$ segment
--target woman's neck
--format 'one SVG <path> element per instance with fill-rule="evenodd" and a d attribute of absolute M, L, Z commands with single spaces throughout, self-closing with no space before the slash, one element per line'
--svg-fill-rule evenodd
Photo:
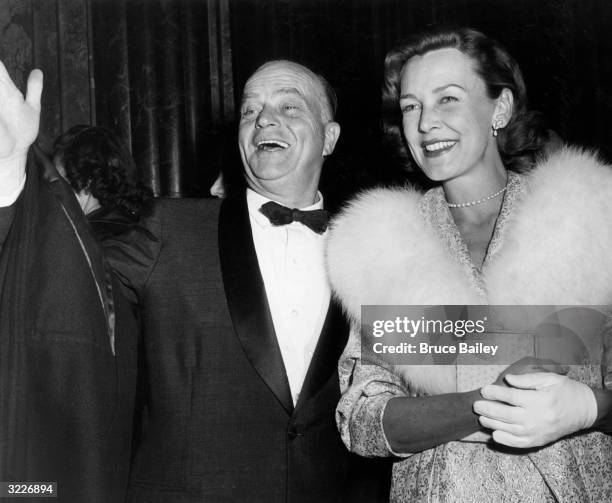
<path fill-rule="evenodd" d="M 474 177 L 468 180 L 457 180 L 458 183 L 447 183 L 443 185 L 448 202 L 468 204 L 466 206 L 454 207 L 449 208 L 455 223 L 468 249 L 472 262 L 480 271 L 484 264 L 489 246 L 493 236 L 496 224 L 503 202 L 508 179 L 508 174 L 503 165 L 501 169 L 487 169 L 486 176 Z"/>
<path fill-rule="evenodd" d="M 496 204 L 485 204 L 498 198 L 503 194 L 503 190 L 507 183 L 508 173 L 498 155 L 487 165 L 483 164 L 475 167 L 462 175 L 443 182 L 443 188 L 447 202 L 453 205 L 459 205 L 460 208 L 474 208 L 478 214 L 481 206 L 492 208 Z"/>

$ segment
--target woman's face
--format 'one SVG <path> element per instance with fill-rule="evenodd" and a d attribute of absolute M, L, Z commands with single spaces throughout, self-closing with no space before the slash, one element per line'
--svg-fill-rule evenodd
<path fill-rule="evenodd" d="M 491 166 L 498 154 L 496 140 L 492 135 L 492 126 L 498 112 L 498 100 L 488 98 L 484 81 L 474 71 L 472 60 L 457 49 L 446 48 L 429 52 L 409 59 L 402 70 L 401 81 L 400 106 L 402 113 L 403 131 L 413 158 L 430 179 L 444 182 L 468 173 L 473 173 Z"/>

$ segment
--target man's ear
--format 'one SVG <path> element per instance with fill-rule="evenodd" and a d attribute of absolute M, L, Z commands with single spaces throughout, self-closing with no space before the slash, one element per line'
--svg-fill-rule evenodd
<path fill-rule="evenodd" d="M 324 131 L 325 137 L 324 141 L 323 156 L 327 156 L 333 153 L 336 144 L 340 135 L 340 126 L 338 123 L 331 121 L 324 126 Z"/>
<path fill-rule="evenodd" d="M 514 103 L 513 94 L 511 90 L 507 88 L 504 88 L 497 99 L 495 111 L 493 117 L 493 122 L 492 126 L 496 129 L 504 128 L 510 121 L 512 115 Z"/>

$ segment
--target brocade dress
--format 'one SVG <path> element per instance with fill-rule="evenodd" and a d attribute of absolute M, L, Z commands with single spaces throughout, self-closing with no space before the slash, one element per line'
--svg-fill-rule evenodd
<path fill-rule="evenodd" d="M 612 441 L 609 435 L 591 431 L 564 438 L 548 446 L 528 451 L 508 448 L 486 440 L 485 431 L 470 437 L 481 441 L 452 441 L 418 453 L 393 452 L 385 436 L 382 421 L 386 404 L 391 398 L 429 394 L 421 389 L 412 388 L 391 364 L 380 361 L 362 361 L 358 319 L 354 313 L 352 334 L 339 363 L 340 384 L 343 394 L 337 408 L 337 423 L 344 442 L 350 450 L 364 456 L 386 457 L 393 456 L 399 458 L 394 467 L 390 502 L 552 502 L 595 502 L 612 501 Z M 476 296 L 468 303 L 483 304 L 490 302 L 485 281 L 487 270 L 504 246 L 507 231 L 515 212 L 526 192 L 527 182 L 524 176 L 510 172 L 501 210 L 481 270 L 473 264 L 467 247 L 451 215 L 441 186 L 430 190 L 418 200 L 418 215 L 444 244 L 447 252 L 458 265 Z M 455 380 L 467 379 L 477 384 L 469 389 L 475 389 L 494 380 L 503 367 L 470 366 L 467 370 L 455 365 Z M 573 365 L 568 376 L 595 387 L 602 387 L 603 376 L 610 369 L 596 365 Z M 406 285 L 404 291 L 396 298 L 385 290 L 384 296 L 369 292 L 367 300 L 355 301 L 364 304 L 409 304 L 411 285 Z M 334 278 L 334 257 L 337 251 L 332 235 L 330 270 L 336 295 L 342 300 L 354 286 L 338 284 L 342 281 Z M 350 226 L 341 218 L 333 224 L 333 234 L 340 236 Z M 379 249 L 379 254 L 403 253 L 392 243 Z M 354 274 L 365 270 L 364 264 L 357 257 L 353 271 L 341 271 Z M 410 218 L 399 211 L 390 211 L 399 218 Z M 386 273 L 381 269 L 379 282 L 384 283 Z M 389 289 L 393 290 L 393 278 L 388 277 Z M 426 304 L 421 297 L 414 304 Z M 383 190 L 377 197 L 388 197 Z M 375 274 L 378 266 L 371 264 Z M 357 250 L 360 242 L 353 242 Z M 441 371 L 433 367 L 432 373 Z"/>

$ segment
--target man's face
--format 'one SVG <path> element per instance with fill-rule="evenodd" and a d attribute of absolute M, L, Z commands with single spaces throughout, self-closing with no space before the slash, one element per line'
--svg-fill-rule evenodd
<path fill-rule="evenodd" d="M 280 61 L 264 65 L 246 82 L 240 111 L 239 146 L 248 184 L 254 190 L 263 195 L 287 204 L 306 206 L 314 202 L 324 157 L 332 152 L 339 133 L 339 127 L 336 123 L 324 120 L 322 116 L 325 100 L 321 82 L 305 68 L 295 63 Z"/>

